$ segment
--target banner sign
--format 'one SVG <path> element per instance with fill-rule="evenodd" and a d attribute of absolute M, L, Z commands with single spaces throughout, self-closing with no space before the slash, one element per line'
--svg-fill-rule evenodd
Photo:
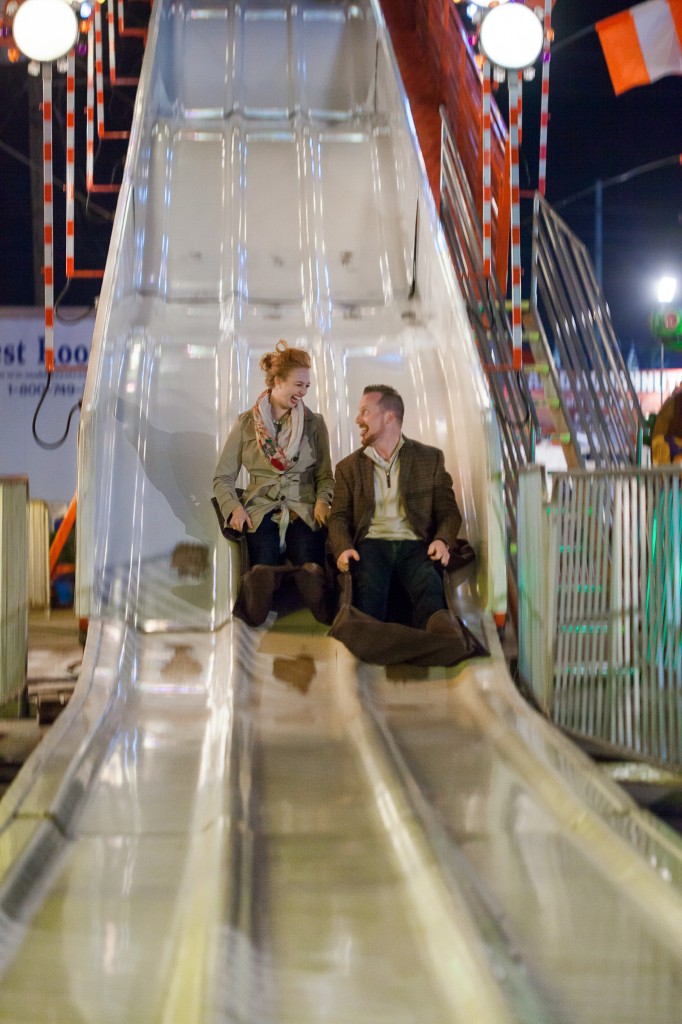
<path fill-rule="evenodd" d="M 652 331 L 655 336 L 662 340 L 665 346 L 672 349 L 682 349 L 682 310 L 669 309 L 664 311 L 660 311 L 652 314 L 651 321 Z"/>
<path fill-rule="evenodd" d="M 41 407 L 35 427 L 38 440 L 33 436 L 32 421 L 46 386 L 44 320 L 42 309 L 5 309 L 0 312 L 0 476 L 28 475 L 30 497 L 68 505 L 75 492 L 77 469 L 77 437 L 79 422 L 79 409 L 74 410 L 68 435 L 62 444 L 54 450 L 46 450 L 38 442 L 55 443 L 63 437 L 70 412 L 82 399 L 94 325 L 94 313 L 74 324 L 55 322 L 55 369 L 47 396 Z M 69 307 L 68 316 L 77 316 L 80 311 Z"/>

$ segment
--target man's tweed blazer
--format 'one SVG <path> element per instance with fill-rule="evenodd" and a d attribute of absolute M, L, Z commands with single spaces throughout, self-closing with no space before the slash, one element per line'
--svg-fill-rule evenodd
<path fill-rule="evenodd" d="M 400 466 L 399 479 L 400 491 L 407 517 L 416 534 L 428 543 L 437 538 L 443 540 L 450 548 L 454 545 L 462 520 L 455 498 L 451 477 L 445 468 L 443 454 L 440 449 L 406 438 L 398 456 Z M 334 497 L 328 525 L 328 536 L 335 560 L 344 551 L 355 547 L 367 534 L 375 510 L 374 477 L 374 463 L 359 449 L 339 463 L 336 468 Z"/>

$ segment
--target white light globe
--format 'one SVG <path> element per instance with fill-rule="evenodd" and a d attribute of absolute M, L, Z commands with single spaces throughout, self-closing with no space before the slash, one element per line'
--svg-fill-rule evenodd
<path fill-rule="evenodd" d="M 656 287 L 657 295 L 657 299 L 659 303 L 664 305 L 672 303 L 676 293 L 677 287 L 677 282 L 675 278 L 670 276 L 664 276 L 659 279 Z"/>
<path fill-rule="evenodd" d="M 65 55 L 74 46 L 78 36 L 78 21 L 74 11 L 65 0 L 25 0 L 18 9 L 13 21 L 12 28 L 14 39 L 19 50 L 31 60 L 49 62 Z"/>
<path fill-rule="evenodd" d="M 480 48 L 491 63 L 506 69 L 522 69 L 534 63 L 542 50 L 544 38 L 543 26 L 534 12 L 521 3 L 512 2 L 492 8 L 485 16 L 481 26 L 479 38 Z"/>

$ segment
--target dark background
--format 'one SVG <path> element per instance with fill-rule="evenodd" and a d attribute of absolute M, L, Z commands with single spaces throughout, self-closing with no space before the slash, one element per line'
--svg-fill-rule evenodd
<path fill-rule="evenodd" d="M 663 273 L 678 276 L 677 306 L 682 306 L 682 167 L 679 160 L 682 149 L 682 76 L 671 76 L 615 97 L 596 31 L 570 39 L 599 20 L 632 6 L 622 0 L 592 0 L 588 3 L 556 0 L 553 18 L 555 36 L 550 75 L 547 198 L 594 256 L 595 212 L 593 193 L 571 202 L 569 198 L 603 180 L 603 287 L 624 355 L 634 349 L 641 368 L 660 365 L 659 344 L 652 341 L 648 316 L 656 308 L 655 282 Z M 524 155 L 522 187 L 536 188 L 540 76 L 524 90 Z M 633 176 L 627 183 L 606 185 L 607 180 L 669 157 L 678 158 L 672 165 Z M 667 352 L 665 365 L 682 367 L 682 353 Z"/>
<path fill-rule="evenodd" d="M 29 75 L 25 58 L 15 65 L 8 62 L 6 47 L 0 48 L 0 306 L 43 305 L 40 275 L 43 263 L 42 240 L 42 78 Z M 78 56 L 76 67 L 75 122 L 76 140 L 75 179 L 75 264 L 78 269 L 104 269 L 117 195 L 93 194 L 88 200 L 85 187 L 86 109 L 86 57 Z M 66 174 L 66 75 L 53 64 L 54 284 L 56 300 L 65 286 L 65 199 L 63 191 Z M 95 140 L 95 183 L 121 182 L 127 143 L 120 140 Z M 136 89 L 125 86 L 110 89 L 105 80 L 105 125 L 108 131 L 129 131 Z M 140 38 L 117 39 L 117 75 L 131 77 L 139 75 L 143 48 Z M 62 307 L 90 305 L 101 287 L 101 281 L 73 280 L 62 300 Z M 125 6 L 126 29 L 141 28 L 149 22 L 150 3 L 128 0 Z M 106 25 L 103 30 L 103 48 L 107 48 Z M 102 7 L 103 24 L 106 20 L 107 4 Z M 41 205 L 31 213 L 36 198 Z M 105 75 L 109 54 L 104 53 Z M 4 0 L 0 0 L 0 13 L 4 8 Z"/>
<path fill-rule="evenodd" d="M 557 0 L 554 10 L 555 43 L 551 63 L 547 198 L 594 255 L 594 193 L 572 200 L 577 193 L 593 189 L 598 178 L 603 181 L 603 286 L 624 355 L 635 354 L 640 367 L 659 366 L 659 347 L 651 338 L 648 319 L 655 306 L 654 283 L 663 272 L 678 276 L 678 305 L 682 305 L 682 168 L 678 162 L 682 146 L 682 76 L 673 76 L 615 97 L 596 31 L 579 34 L 599 20 L 630 6 L 622 0 L 592 0 L 588 3 Z M 35 292 L 34 248 L 31 207 L 31 162 L 42 177 L 40 146 L 40 80 L 29 77 L 25 63 L 7 64 L 5 50 L 0 55 L 0 305 L 35 305 L 43 301 Z M 83 268 L 104 267 L 116 197 L 98 195 L 76 203 L 76 266 Z M 64 287 L 64 204 L 58 180 L 65 180 L 65 76 L 54 72 L 55 237 L 55 296 Z M 533 82 L 524 86 L 524 126 L 520 184 L 524 190 L 537 187 L 540 73 Z M 100 182 L 120 180 L 126 145 L 112 141 L 102 142 L 95 166 L 95 179 Z M 134 90 L 122 88 L 107 92 L 107 129 L 129 128 Z M 80 59 L 77 75 L 77 191 L 84 197 L 84 118 L 78 114 L 85 106 L 85 58 Z M 140 67 L 141 43 L 129 38 L 118 45 L 119 74 L 132 74 Z M 99 290 L 99 282 L 73 282 L 62 300 L 64 306 L 89 304 Z M 609 179 L 676 155 L 678 163 L 634 176 L 626 183 L 607 185 Z M 125 12 L 130 26 L 147 22 L 149 4 L 129 3 Z M 682 365 L 682 353 L 667 353 L 667 365 Z M 499 102 L 503 112 L 507 101 L 500 90 Z M 524 215 L 527 222 L 531 204 L 525 201 Z M 36 253 L 36 263 L 42 265 L 42 252 Z"/>

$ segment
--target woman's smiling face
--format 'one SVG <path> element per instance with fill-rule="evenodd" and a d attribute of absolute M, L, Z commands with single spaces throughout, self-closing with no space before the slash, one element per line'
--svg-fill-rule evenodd
<path fill-rule="evenodd" d="M 282 414 L 292 409 L 305 397 L 310 387 L 310 378 L 311 372 L 309 368 L 297 367 L 290 371 L 286 378 L 275 376 L 275 382 L 270 395 L 270 403 L 275 411 Z"/>

